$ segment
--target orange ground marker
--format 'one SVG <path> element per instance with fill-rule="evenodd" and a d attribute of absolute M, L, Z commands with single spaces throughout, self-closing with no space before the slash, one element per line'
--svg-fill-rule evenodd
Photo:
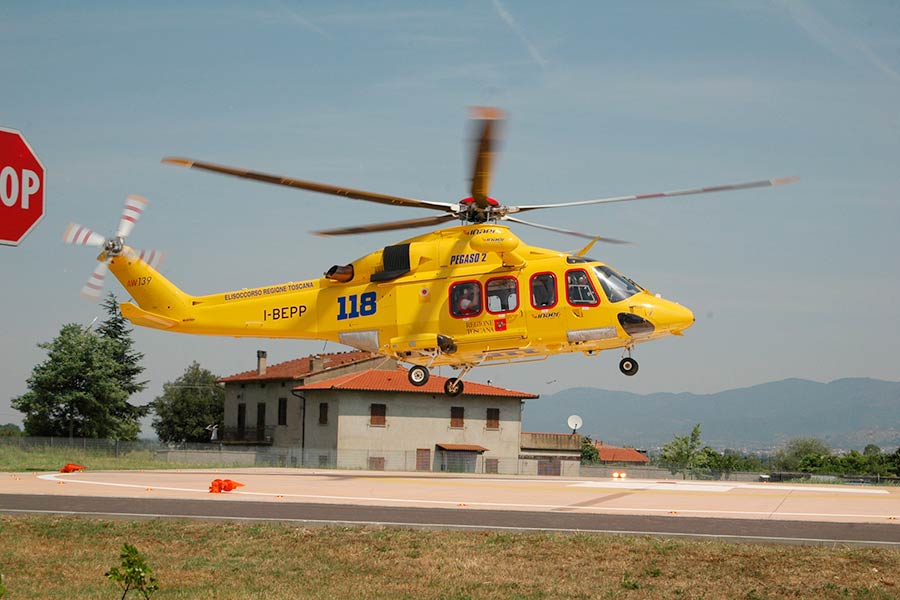
<path fill-rule="evenodd" d="M 239 487 L 243 487 L 245 484 L 228 479 L 216 479 L 211 482 L 209 489 L 209 493 L 216 493 L 229 492 Z"/>

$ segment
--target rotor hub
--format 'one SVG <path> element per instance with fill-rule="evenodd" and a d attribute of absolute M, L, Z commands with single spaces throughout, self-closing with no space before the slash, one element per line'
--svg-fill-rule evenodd
<path fill-rule="evenodd" d="M 122 253 L 124 246 L 124 241 L 122 237 L 117 236 L 113 238 L 108 239 L 104 245 L 104 249 L 108 256 L 116 256 Z"/>

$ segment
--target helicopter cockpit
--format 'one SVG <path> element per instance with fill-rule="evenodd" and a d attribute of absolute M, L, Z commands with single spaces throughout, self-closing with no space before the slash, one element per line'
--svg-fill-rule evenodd
<path fill-rule="evenodd" d="M 603 265 L 593 267 L 593 269 L 609 302 L 614 303 L 624 300 L 642 291 L 641 287 L 631 280 L 619 274 L 614 270 L 607 266 Z"/>

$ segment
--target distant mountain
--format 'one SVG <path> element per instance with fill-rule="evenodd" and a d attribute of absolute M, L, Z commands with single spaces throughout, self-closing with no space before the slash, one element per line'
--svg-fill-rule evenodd
<path fill-rule="evenodd" d="M 523 420 L 523 431 L 567 432 L 566 419 L 570 414 L 578 414 L 585 420 L 581 433 L 611 444 L 653 449 L 669 442 L 676 435 L 687 435 L 695 424 L 701 423 L 703 441 L 714 448 L 769 449 L 794 437 L 818 437 L 836 449 L 861 449 L 870 442 L 886 449 L 900 445 L 900 382 L 855 378 L 823 383 L 798 379 L 791 379 L 704 395 L 685 393 L 659 393 L 644 395 L 591 388 L 573 388 L 526 402 Z"/>

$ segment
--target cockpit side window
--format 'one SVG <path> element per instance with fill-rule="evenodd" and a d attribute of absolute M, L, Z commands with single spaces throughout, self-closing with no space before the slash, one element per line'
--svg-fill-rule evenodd
<path fill-rule="evenodd" d="M 557 304 L 557 295 L 556 276 L 552 273 L 539 273 L 532 276 L 530 281 L 532 306 L 536 309 L 547 309 L 551 308 Z"/>
<path fill-rule="evenodd" d="M 459 318 L 465 318 L 479 315 L 482 311 L 481 296 L 481 284 L 476 281 L 454 283 L 450 289 L 450 311 L 453 316 Z"/>
<path fill-rule="evenodd" d="M 584 269 L 574 269 L 566 272 L 567 290 L 567 299 L 570 305 L 577 306 L 595 306 L 599 304 L 599 298 L 593 285 Z"/>
<path fill-rule="evenodd" d="M 643 290 L 637 284 L 618 273 L 606 265 L 594 267 L 595 273 L 606 296 L 611 303 L 615 303 L 628 298 Z"/>

